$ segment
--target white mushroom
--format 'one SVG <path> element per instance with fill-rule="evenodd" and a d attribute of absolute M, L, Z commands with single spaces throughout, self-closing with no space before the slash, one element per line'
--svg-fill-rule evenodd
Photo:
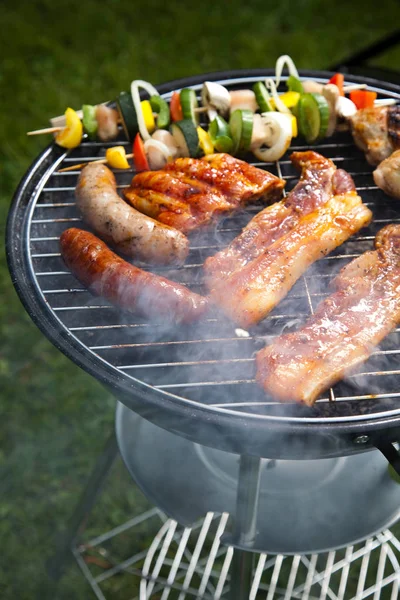
<path fill-rule="evenodd" d="M 231 101 L 231 97 L 229 91 L 223 86 L 214 82 L 205 82 L 202 87 L 201 97 L 203 106 L 208 108 L 208 115 L 211 122 L 218 113 L 225 117 L 229 112 Z"/>

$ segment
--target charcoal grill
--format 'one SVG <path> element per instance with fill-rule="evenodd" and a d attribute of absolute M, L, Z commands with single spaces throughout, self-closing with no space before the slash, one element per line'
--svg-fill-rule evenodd
<path fill-rule="evenodd" d="M 26 174 L 15 195 L 9 215 L 7 231 L 7 254 L 13 281 L 21 300 L 33 320 L 54 345 L 113 392 L 126 407 L 154 425 L 202 446 L 240 456 L 235 544 L 245 549 L 254 548 L 256 510 L 259 488 L 261 458 L 295 460 L 336 458 L 379 448 L 397 470 L 400 462 L 394 443 L 400 439 L 400 370 L 397 363 L 400 350 L 400 328 L 391 333 L 360 370 L 319 398 L 312 409 L 295 404 L 279 404 L 259 390 L 254 381 L 254 353 L 276 335 L 300 325 L 327 294 L 327 284 L 334 274 L 352 258 L 371 248 L 376 232 L 387 223 L 400 222 L 400 208 L 373 184 L 372 170 L 348 133 L 339 134 L 312 147 L 351 173 L 361 195 L 374 214 L 373 223 L 307 271 L 287 297 L 260 325 L 247 332 L 237 328 L 216 312 L 199 324 L 182 328 L 169 327 L 124 313 L 84 289 L 66 268 L 60 256 L 59 235 L 70 226 L 85 227 L 75 206 L 74 191 L 79 171 L 56 173 L 59 168 L 102 157 L 107 146 L 116 144 L 84 140 L 77 149 L 67 153 L 53 144 L 44 150 Z M 244 213 L 223 219 L 209 230 L 192 235 L 190 253 L 184 268 L 155 270 L 202 293 L 201 266 L 205 259 L 230 241 L 258 208 L 253 206 Z M 232 90 L 246 87 L 263 77 L 273 75 L 272 71 L 256 70 L 212 74 L 179 80 L 159 86 L 160 93 L 168 100 L 174 91 L 189 86 L 199 91 L 204 80 L 218 81 Z M 286 193 L 294 186 L 298 178 L 289 160 L 290 151 L 311 148 L 296 139 L 287 154 L 278 163 L 265 165 L 248 158 L 252 164 L 266 168 L 286 180 Z M 348 83 L 365 83 L 382 98 L 400 99 L 400 88 L 391 84 L 348 76 Z M 332 74 L 324 72 L 303 72 L 302 77 L 325 82 Z M 129 184 L 133 170 L 116 173 L 119 189 Z M 120 144 L 128 146 L 121 133 Z M 124 457 L 130 467 L 129 456 Z"/>

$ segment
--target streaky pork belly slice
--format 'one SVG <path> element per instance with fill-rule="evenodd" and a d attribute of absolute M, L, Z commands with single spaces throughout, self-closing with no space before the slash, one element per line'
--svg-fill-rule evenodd
<path fill-rule="evenodd" d="M 256 357 L 257 381 L 269 394 L 283 402 L 298 401 L 311 406 L 322 392 L 352 372 L 370 356 L 373 350 L 400 322 L 400 225 L 388 225 L 377 234 L 375 241 L 375 250 L 367 252 L 352 261 L 342 269 L 331 284 L 336 291 L 321 303 L 312 317 L 298 331 L 277 337 L 270 345 L 258 352 Z"/>
<path fill-rule="evenodd" d="M 224 280 L 223 285 L 217 287 L 211 291 L 211 299 L 236 323 L 245 328 L 251 327 L 266 317 L 269 313 L 286 295 L 294 284 L 310 265 L 330 252 L 371 221 L 372 213 L 362 202 L 356 192 L 349 192 L 331 198 L 326 204 L 301 218 L 295 227 L 276 241 L 254 260 Z"/>
<path fill-rule="evenodd" d="M 233 240 L 227 247 L 205 261 L 204 267 L 207 286 L 212 289 L 223 283 L 224 279 L 256 258 L 269 246 L 299 223 L 302 216 L 308 214 L 326 203 L 332 196 L 349 191 L 355 190 L 354 182 L 351 177 L 346 171 L 338 170 L 332 161 L 313 151 L 293 152 L 290 158 L 295 167 L 302 170 L 300 181 L 285 199 L 270 206 L 261 211 L 247 224 L 242 233 Z"/>
<path fill-rule="evenodd" d="M 135 175 L 129 188 L 124 191 L 125 199 L 137 209 L 154 218 L 186 233 L 207 224 L 217 215 L 235 211 L 251 200 L 261 199 L 275 201 L 280 197 L 285 182 L 272 174 L 225 154 L 209 155 L 200 159 L 180 158 L 157 171 L 146 171 Z"/>

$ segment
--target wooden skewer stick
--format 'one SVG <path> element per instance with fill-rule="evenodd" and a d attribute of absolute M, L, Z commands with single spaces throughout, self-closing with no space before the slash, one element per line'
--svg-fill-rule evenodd
<path fill-rule="evenodd" d="M 348 93 L 355 90 L 363 89 L 367 88 L 367 84 L 347 84 L 349 85 L 345 85 L 343 88 L 344 93 Z"/>
<path fill-rule="evenodd" d="M 26 133 L 30 136 L 34 135 L 38 135 L 50 133 L 55 133 L 60 131 L 65 128 L 61 127 L 48 127 L 50 128 L 38 129 L 40 130 L 34 130 Z"/>
<path fill-rule="evenodd" d="M 75 165 L 63 168 L 58 170 L 57 173 L 61 173 L 71 171 L 78 170 L 89 164 L 104 164 L 108 162 L 106 158 L 105 158 L 93 161 L 89 161 Z M 131 154 L 126 154 L 126 158 L 129 159 L 129 158 L 133 158 L 133 153 L 129 153 Z"/>
<path fill-rule="evenodd" d="M 203 107 L 198 107 L 194 108 L 194 112 L 197 113 L 201 113 L 205 112 L 210 108 L 206 106 L 201 106 Z"/>

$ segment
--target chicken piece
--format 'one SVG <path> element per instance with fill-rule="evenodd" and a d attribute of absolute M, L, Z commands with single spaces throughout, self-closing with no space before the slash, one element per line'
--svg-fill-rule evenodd
<path fill-rule="evenodd" d="M 389 225 L 380 231 L 376 238 L 374 251 L 367 252 L 347 265 L 332 282 L 337 291 L 320 304 L 316 312 L 299 331 L 277 337 L 272 344 L 258 352 L 256 357 L 257 381 L 270 395 L 284 402 L 296 401 L 312 405 L 320 393 L 343 378 L 368 358 L 377 344 L 394 328 L 400 323 L 400 225 Z"/>
<path fill-rule="evenodd" d="M 351 128 L 354 140 L 357 146 L 366 153 L 366 159 L 372 165 L 377 165 L 389 156 L 395 149 L 400 147 L 400 106 L 377 106 L 359 110 L 350 119 Z"/>
<path fill-rule="evenodd" d="M 222 153 L 208 155 L 199 160 L 191 158 L 179 158 L 166 166 L 164 170 L 175 173 L 183 173 L 187 176 L 196 180 L 203 181 L 214 186 L 229 199 L 233 207 L 244 204 L 251 200 L 262 199 L 270 202 L 278 199 L 281 195 L 285 182 L 265 170 L 257 168 L 228 154 Z"/>
<path fill-rule="evenodd" d="M 387 158 L 381 162 L 377 169 L 373 172 L 373 177 L 377 186 L 390 196 L 400 199 L 400 150 L 397 150 Z"/>
<path fill-rule="evenodd" d="M 225 154 L 209 155 L 201 159 L 179 158 L 158 171 L 148 171 L 136 174 L 130 186 L 124 193 L 127 201 L 139 210 L 163 223 L 185 232 L 208 224 L 216 215 L 237 210 L 247 202 L 261 197 L 273 201 L 279 198 L 285 182 L 277 177 L 261 169 L 256 168 L 242 161 Z"/>
<path fill-rule="evenodd" d="M 226 279 L 223 285 L 211 291 L 211 299 L 223 309 L 225 313 L 243 328 L 247 328 L 261 321 L 286 295 L 293 285 L 312 263 L 326 255 L 360 229 L 368 224 L 372 217 L 371 211 L 363 204 L 356 192 L 352 191 L 341 195 L 334 196 L 323 206 L 311 213 L 302 217 L 297 225 L 265 250 L 260 256 Z"/>
<path fill-rule="evenodd" d="M 238 236 L 224 249 L 206 260 L 204 264 L 207 286 L 211 289 L 223 284 L 225 279 L 235 271 L 239 270 L 266 250 L 266 248 L 297 225 L 302 216 L 308 214 L 324 204 L 334 195 L 348 191 L 355 190 L 354 182 L 348 173 L 342 170 L 338 170 L 332 161 L 313 151 L 293 152 L 290 158 L 296 169 L 302 169 L 301 179 L 285 199 L 266 208 L 260 212 L 247 224 L 242 233 Z"/>

